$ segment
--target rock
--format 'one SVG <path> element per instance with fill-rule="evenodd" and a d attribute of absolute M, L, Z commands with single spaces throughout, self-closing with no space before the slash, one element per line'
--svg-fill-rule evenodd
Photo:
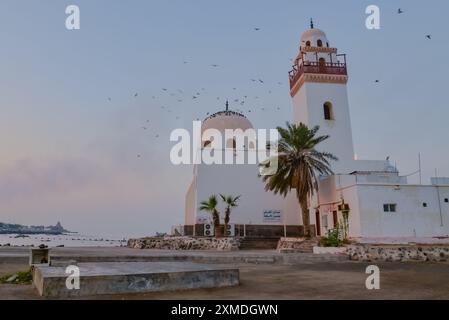
<path fill-rule="evenodd" d="M 199 238 L 187 237 L 175 237 L 153 238 L 133 239 L 129 239 L 127 245 L 129 248 L 142 249 L 151 249 L 174 250 L 218 250 L 222 251 L 238 250 L 241 241 L 237 238 Z"/>

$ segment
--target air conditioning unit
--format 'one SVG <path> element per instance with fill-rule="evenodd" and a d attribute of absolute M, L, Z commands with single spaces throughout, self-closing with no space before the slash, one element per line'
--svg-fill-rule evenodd
<path fill-rule="evenodd" d="M 225 230 L 225 235 L 228 237 L 234 237 L 235 235 L 235 224 L 228 224 L 227 226 L 227 230 Z"/>
<path fill-rule="evenodd" d="M 214 225 L 212 224 L 204 224 L 204 236 L 210 237 L 214 236 Z"/>

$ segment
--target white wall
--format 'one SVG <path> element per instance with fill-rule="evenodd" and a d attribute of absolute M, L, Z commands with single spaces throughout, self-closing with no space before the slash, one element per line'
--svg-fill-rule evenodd
<path fill-rule="evenodd" d="M 293 99 L 294 109 L 294 119 L 296 123 L 302 122 L 311 127 L 318 125 L 320 126 L 319 135 L 330 135 L 329 139 L 319 145 L 318 149 L 325 151 L 330 152 L 339 158 L 339 162 L 333 162 L 332 167 L 335 173 L 349 173 L 352 166 L 354 156 L 354 152 L 351 127 L 347 92 L 347 88 L 345 84 L 326 83 L 315 83 L 305 82 Z M 334 120 L 324 120 L 323 104 L 328 101 L 332 102 L 333 108 Z"/>
<path fill-rule="evenodd" d="M 449 203 L 445 203 L 445 198 L 449 198 L 449 186 L 442 187 L 415 185 L 402 185 L 398 188 L 394 186 L 380 185 L 366 185 L 360 184 L 345 190 L 345 201 L 347 196 L 351 207 L 351 218 L 356 220 L 360 219 L 360 230 L 355 229 L 351 231 L 352 236 L 375 237 L 415 237 L 445 236 L 449 235 Z M 384 212 L 383 205 L 388 203 L 397 204 L 397 212 L 394 213 Z M 423 202 L 427 203 L 427 208 L 423 207 Z M 440 195 L 440 199 L 438 201 L 438 191 Z M 354 199 L 358 198 L 358 203 Z M 441 206 L 441 216 L 440 213 L 440 204 Z"/>
<path fill-rule="evenodd" d="M 197 217 L 209 215 L 198 211 L 199 203 L 213 194 L 219 195 L 221 193 L 225 195 L 241 195 L 239 206 L 232 211 L 231 218 L 231 223 L 248 224 L 277 224 L 263 222 L 263 210 L 282 210 L 286 225 L 301 225 L 300 211 L 297 199 L 294 194 L 290 194 L 287 198 L 265 191 L 262 179 L 258 177 L 258 165 L 212 165 L 200 164 L 197 168 L 197 198 L 196 213 Z M 223 219 L 224 205 L 220 203 L 220 210 Z"/>

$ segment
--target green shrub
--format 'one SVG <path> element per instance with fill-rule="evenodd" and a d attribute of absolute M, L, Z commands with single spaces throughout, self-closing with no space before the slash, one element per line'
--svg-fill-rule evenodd
<path fill-rule="evenodd" d="M 343 246 L 344 242 L 344 234 L 343 230 L 339 227 L 337 225 L 337 228 L 329 230 L 326 237 L 321 238 L 321 245 L 325 246 L 326 247 L 339 247 Z"/>
<path fill-rule="evenodd" d="M 31 269 L 27 271 L 18 272 L 14 274 L 8 275 L 1 277 L 0 278 L 0 284 L 8 284 L 7 280 L 13 276 L 16 275 L 16 279 L 13 281 L 9 283 L 12 284 L 31 284 L 32 282 L 32 274 Z"/>

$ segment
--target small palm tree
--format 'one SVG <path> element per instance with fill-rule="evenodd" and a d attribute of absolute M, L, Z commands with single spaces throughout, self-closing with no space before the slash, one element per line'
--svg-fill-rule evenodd
<path fill-rule="evenodd" d="M 310 220 L 308 204 L 308 200 L 318 189 L 318 179 L 317 175 L 332 175 L 333 173 L 330 167 L 330 160 L 338 160 L 332 153 L 316 151 L 315 147 L 330 137 L 327 135 L 321 136 L 317 136 L 319 125 L 309 129 L 304 123 L 296 124 L 291 124 L 287 122 L 287 128 L 277 127 L 281 139 L 272 146 L 277 146 L 278 150 L 277 160 L 278 164 L 277 172 L 272 175 L 263 176 L 263 180 L 266 184 L 265 191 L 272 191 L 276 194 L 280 194 L 285 197 L 294 188 L 301 208 L 303 224 L 305 229 L 305 235 L 310 238 Z M 271 159 L 267 159 L 261 166 L 267 166 Z M 271 148 L 270 144 L 268 144 L 267 148 Z"/>
<path fill-rule="evenodd" d="M 231 209 L 237 207 L 238 205 L 238 200 L 239 200 L 241 196 L 240 195 L 236 197 L 232 196 L 225 196 L 221 194 L 220 195 L 220 196 L 223 202 L 225 202 L 226 205 L 224 223 L 224 229 L 225 233 L 227 232 L 227 228 L 230 221 L 230 219 Z"/>
<path fill-rule="evenodd" d="M 217 197 L 216 195 L 213 195 L 209 197 L 207 201 L 201 201 L 199 210 L 209 212 L 212 216 L 212 218 L 214 226 L 215 236 L 217 237 L 220 233 L 220 219 L 219 212 L 217 209 L 218 202 Z"/>

